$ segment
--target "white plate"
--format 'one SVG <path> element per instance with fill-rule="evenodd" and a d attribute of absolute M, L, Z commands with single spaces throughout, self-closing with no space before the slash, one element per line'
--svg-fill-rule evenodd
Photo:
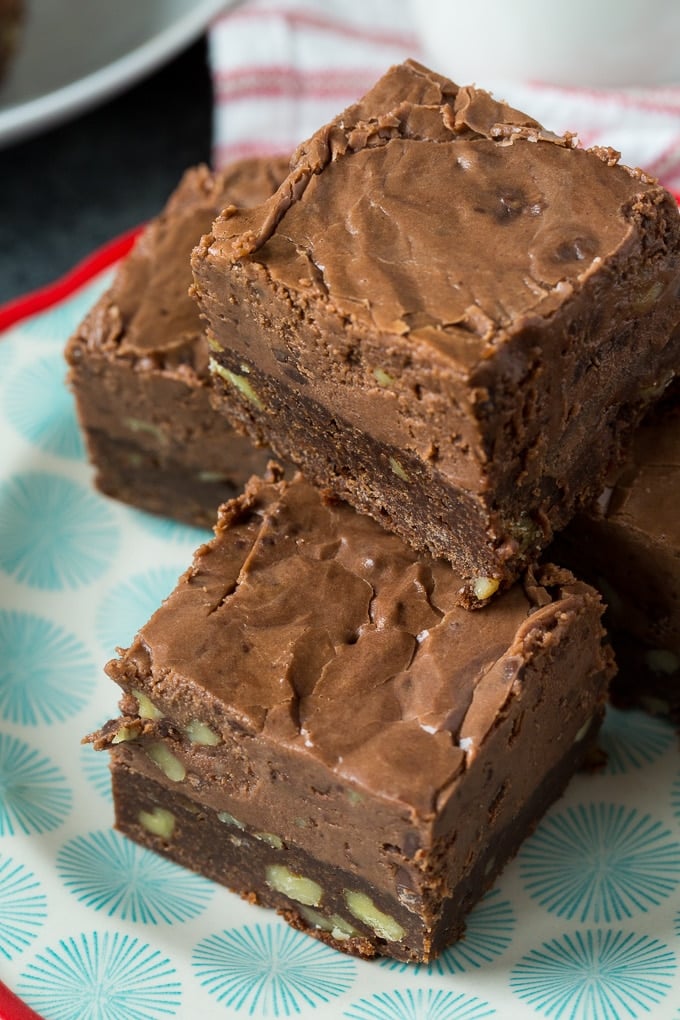
<path fill-rule="evenodd" d="M 10 143 L 57 124 L 131 85 L 188 46 L 224 7 L 233 5 L 233 0 L 75 0 L 26 0 L 27 14 L 17 53 L 0 88 L 0 144 Z"/>
<path fill-rule="evenodd" d="M 60 305 L 12 328 L 0 342 L 0 938 L 0 979 L 47 1020 L 289 1020 L 538 1020 L 680 1020 L 680 751 L 671 726 L 641 713 L 609 712 L 602 737 L 610 762 L 602 774 L 577 776 L 469 919 L 467 936 L 428 967 L 353 960 L 287 927 L 281 919 L 129 842 L 113 831 L 106 756 L 80 745 L 80 737 L 116 714 L 117 688 L 101 671 L 116 644 L 126 644 L 174 584 L 204 534 L 136 511 L 95 493 L 67 388 L 62 352 L 65 339 L 110 278 L 108 272 Z M 23 1014 L 9 1008 L 0 985 L 0 1017 L 20 1020 Z"/>

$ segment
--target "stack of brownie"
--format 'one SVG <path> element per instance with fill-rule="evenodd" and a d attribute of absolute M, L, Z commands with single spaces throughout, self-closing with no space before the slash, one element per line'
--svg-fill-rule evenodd
<path fill-rule="evenodd" d="M 465 916 L 585 759 L 596 738 L 613 669 L 596 591 L 558 566 L 536 566 L 554 535 L 580 512 L 564 545 L 578 545 L 584 528 L 626 532 L 638 511 L 634 488 L 668 476 L 678 452 L 636 433 L 635 465 L 591 512 L 644 416 L 672 381 L 680 347 L 680 218 L 672 197 L 642 173 L 619 166 L 613 151 L 586 151 L 476 88 L 462 88 L 413 62 L 389 70 L 370 92 L 298 149 L 287 173 L 275 167 L 262 186 L 231 192 L 200 171 L 203 217 L 217 202 L 226 206 L 193 252 L 194 295 L 208 328 L 205 341 L 182 294 L 170 298 L 169 278 L 186 281 L 190 227 L 180 232 L 176 198 L 68 347 L 74 388 L 100 478 L 114 462 L 118 478 L 109 492 L 171 514 L 177 486 L 182 517 L 191 516 L 192 482 L 205 443 L 211 470 L 237 439 L 230 425 L 303 471 L 271 467 L 219 510 L 214 539 L 200 548 L 174 592 L 107 671 L 122 689 L 121 714 L 90 739 L 110 751 L 117 827 L 132 838 L 281 913 L 290 923 L 347 952 L 427 962 L 464 931 Z M 123 437 L 94 414 L 98 387 L 121 397 L 131 376 L 152 395 Z M 156 506 L 117 455 L 150 440 L 165 489 Z M 656 673 L 677 670 L 678 621 L 653 630 Z M 199 392 L 215 406 L 194 430 L 189 412 L 175 441 L 174 406 Z M 670 530 L 660 543 L 644 545 L 651 577 L 670 567 L 679 550 Z M 178 326 L 147 340 L 144 324 L 162 314 Z M 160 248 L 176 229 L 178 259 L 166 264 Z M 195 515 L 210 513 L 212 492 L 197 490 Z M 186 326 L 173 314 L 181 302 Z"/>

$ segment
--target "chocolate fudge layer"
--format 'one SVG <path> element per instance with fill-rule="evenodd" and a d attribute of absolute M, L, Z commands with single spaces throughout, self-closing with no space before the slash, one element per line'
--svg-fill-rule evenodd
<path fill-rule="evenodd" d="M 190 250 L 226 203 L 252 204 L 268 197 L 285 174 L 286 160 L 251 160 L 236 163 L 222 173 L 212 175 L 204 166 L 188 170 L 160 216 L 150 223 L 117 273 L 112 286 L 95 305 L 68 344 L 66 355 L 71 367 L 70 378 L 91 459 L 97 469 L 96 484 L 104 492 L 126 502 L 194 524 L 213 524 L 219 504 L 238 493 L 253 472 L 264 470 L 268 454 L 257 450 L 211 409 L 204 328 L 188 290 L 191 283 Z"/>
<path fill-rule="evenodd" d="M 638 704 L 657 713 L 668 714 L 680 723 L 680 514 L 677 509 L 680 492 L 680 399 L 659 419 L 647 421 L 636 435 L 629 460 L 620 476 L 589 512 L 580 513 L 562 534 L 551 554 L 598 586 L 608 604 L 605 620 L 616 651 L 619 672 L 612 690 L 614 699 L 624 704 Z"/>
<path fill-rule="evenodd" d="M 214 878 L 253 900 L 280 909 L 291 922 L 338 947 L 361 955 L 384 954 L 407 960 L 429 960 L 463 932 L 466 914 L 585 757 L 599 725 L 612 665 L 602 638 L 600 597 L 565 571 L 550 567 L 512 588 L 479 615 L 457 606 L 460 582 L 447 563 L 424 556 L 344 503 L 328 502 L 299 475 L 290 481 L 252 479 L 242 497 L 221 507 L 214 540 L 200 548 L 176 589 L 107 672 L 123 688 L 122 714 L 93 738 L 96 747 L 113 747 L 117 826 L 132 838 Z"/>
<path fill-rule="evenodd" d="M 449 559 L 467 581 L 467 601 L 475 604 L 512 579 L 569 519 L 578 505 L 596 499 L 606 473 L 647 402 L 664 389 L 680 361 L 680 333 L 669 339 L 680 318 L 680 217 L 673 197 L 641 172 L 618 165 L 615 152 L 578 149 L 572 136 L 560 137 L 479 89 L 459 86 L 411 61 L 390 70 L 363 99 L 317 133 L 293 157 L 291 172 L 273 197 L 253 210 L 227 209 L 194 253 L 195 294 L 210 329 L 216 385 L 223 408 L 238 426 L 298 464 L 311 481 L 331 489 L 420 549 Z"/>

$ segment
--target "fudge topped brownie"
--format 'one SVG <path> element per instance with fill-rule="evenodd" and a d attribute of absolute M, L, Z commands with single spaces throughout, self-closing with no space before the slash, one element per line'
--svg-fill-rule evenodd
<path fill-rule="evenodd" d="M 261 901 L 285 909 L 298 925 L 328 935 L 338 912 L 355 927 L 350 951 L 427 960 L 461 932 L 465 915 L 583 759 L 601 719 L 612 662 L 602 639 L 599 596 L 566 572 L 550 567 L 499 597 L 483 614 L 470 614 L 456 604 L 458 580 L 448 564 L 425 557 L 346 504 L 327 500 L 299 475 L 290 481 L 252 479 L 242 496 L 221 508 L 214 539 L 200 548 L 177 588 L 106 672 L 123 688 L 122 715 L 93 738 L 97 747 L 111 746 L 122 789 L 117 815 L 123 831 Z M 371 930 L 377 915 L 391 922 Z M 314 907 L 311 920 L 300 904 Z"/>
<path fill-rule="evenodd" d="M 585 150 L 476 88 L 459 86 L 411 61 L 390 70 L 370 92 L 299 148 L 287 177 L 270 200 L 250 210 L 227 209 L 193 254 L 195 294 L 210 328 L 216 384 L 225 412 L 252 436 L 297 462 L 309 478 L 333 490 L 420 548 L 447 558 L 466 579 L 470 603 L 508 582 L 541 550 L 581 503 L 592 500 L 645 405 L 668 384 L 678 365 L 680 338 L 668 339 L 680 318 L 680 219 L 673 197 L 643 173 L 620 166 L 612 150 Z"/>
<path fill-rule="evenodd" d="M 217 174 L 202 165 L 188 169 L 162 211 L 143 231 L 130 254 L 120 265 L 104 303 L 96 304 L 88 318 L 87 346 L 113 351 L 117 357 L 140 362 L 140 366 L 206 375 L 207 359 L 203 325 L 188 291 L 192 280 L 189 259 L 192 247 L 225 204 L 251 205 L 271 196 L 284 175 L 289 162 L 283 158 L 265 159 L 252 158 L 236 162 Z"/>
<path fill-rule="evenodd" d="M 264 470 L 269 454 L 255 448 L 212 411 L 204 327 L 188 291 L 191 280 L 189 260 L 192 247 L 227 203 L 251 204 L 266 199 L 285 175 L 285 159 L 244 159 L 216 174 L 201 166 L 187 171 L 160 215 L 147 225 L 129 255 L 120 264 L 110 288 L 103 294 L 70 339 L 65 355 L 70 365 L 70 378 L 90 457 L 97 470 L 96 483 L 102 491 L 137 507 L 177 518 L 191 524 L 213 525 L 218 505 L 238 493 L 251 473 Z"/>

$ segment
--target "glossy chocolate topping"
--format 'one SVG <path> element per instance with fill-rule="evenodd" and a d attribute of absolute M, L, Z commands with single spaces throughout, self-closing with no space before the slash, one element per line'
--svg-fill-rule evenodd
<path fill-rule="evenodd" d="M 202 324 L 195 305 L 188 293 L 192 279 L 189 258 L 193 246 L 226 204 L 237 203 L 247 206 L 263 201 L 271 195 L 287 169 L 287 159 L 247 159 L 235 163 L 222 172 L 213 174 L 204 165 L 188 170 L 162 213 L 148 225 L 130 254 L 120 266 L 105 302 L 98 304 L 87 321 L 89 331 L 85 337 L 89 346 L 111 349 L 120 357 L 141 361 L 141 368 L 167 368 L 190 367 L 203 376 L 207 375 L 207 359 Z"/>
<path fill-rule="evenodd" d="M 215 242 L 230 248 L 234 261 L 249 256 L 266 264 L 272 280 L 296 291 L 306 288 L 341 314 L 387 332 L 419 335 L 444 345 L 468 366 L 480 358 L 479 337 L 497 342 L 504 330 L 534 313 L 547 315 L 612 254 L 627 244 L 637 195 L 644 191 L 663 191 L 641 173 L 616 165 L 616 153 L 578 149 L 572 136 L 555 136 L 530 118 L 474 87 L 459 87 L 411 61 L 392 69 L 366 97 L 305 143 L 293 157 L 291 173 L 273 197 L 257 210 L 229 210 L 213 228 Z"/>
<path fill-rule="evenodd" d="M 180 726 L 197 717 L 225 737 L 232 727 L 267 738 L 334 768 L 343 778 L 429 811 L 433 798 L 473 761 L 511 695 L 535 641 L 548 648 L 552 631 L 565 627 L 593 601 L 593 593 L 570 576 L 548 568 L 539 581 L 518 585 L 482 613 L 471 614 L 456 606 L 461 581 L 446 563 L 421 556 L 364 516 L 337 502 L 328 503 L 298 475 L 292 482 L 251 480 L 244 496 L 222 508 L 214 541 L 202 547 L 176 590 L 142 630 L 124 657 L 109 664 L 109 674 L 128 690 L 141 683 L 153 703 Z"/>

